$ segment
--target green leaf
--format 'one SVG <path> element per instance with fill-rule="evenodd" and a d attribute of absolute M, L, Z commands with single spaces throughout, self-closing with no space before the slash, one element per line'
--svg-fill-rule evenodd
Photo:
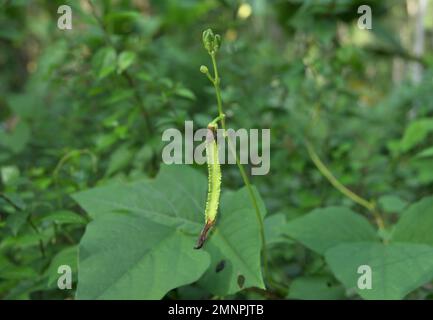
<path fill-rule="evenodd" d="M 407 202 L 403 200 L 399 197 L 395 195 L 384 195 L 379 198 L 378 202 L 385 212 L 392 213 L 399 213 L 403 211 L 404 209 L 408 204 Z"/>
<path fill-rule="evenodd" d="M 78 298 L 159 299 L 172 289 L 198 280 L 209 266 L 209 252 L 212 256 L 212 263 L 221 258 L 215 251 L 222 249 L 228 264 L 233 266 L 233 272 L 225 274 L 223 278 L 227 289 L 233 292 L 240 290 L 237 286 L 239 275 L 245 276 L 244 287 L 255 285 L 263 286 L 260 269 L 260 241 L 257 222 L 249 200 L 249 196 L 245 189 L 223 195 L 221 203 L 221 214 L 203 250 L 192 250 L 204 223 L 204 206 L 206 198 L 207 178 L 188 166 L 162 166 L 160 172 L 155 180 L 147 180 L 129 184 L 114 185 L 93 189 L 73 195 L 74 199 L 83 207 L 94 220 L 89 224 L 80 244 L 80 268 L 78 286 Z M 259 204 L 264 213 L 263 202 Z"/>
<path fill-rule="evenodd" d="M 283 212 L 267 216 L 264 222 L 265 232 L 266 245 L 274 244 L 284 242 L 288 242 L 288 239 L 284 235 L 285 232 L 286 218 Z"/>
<path fill-rule="evenodd" d="M 0 127 L 0 146 L 4 147 L 10 150 L 15 153 L 19 153 L 24 150 L 31 137 L 31 131 L 30 127 L 27 122 L 20 118 L 17 125 L 16 125 L 8 132 L 4 130 Z M 34 116 L 34 110 L 28 111 L 29 105 L 32 101 L 21 96 L 19 96 L 20 98 L 9 99 L 9 104 L 12 111 L 16 114 L 22 117 L 29 116 L 21 109 L 23 108 L 27 110 L 27 112 Z"/>
<path fill-rule="evenodd" d="M 0 249 L 3 249 L 17 247 L 21 250 L 31 247 L 40 245 L 40 241 L 45 242 L 49 241 L 54 235 L 52 228 L 43 230 L 39 233 L 25 233 L 5 238 L 0 244 Z"/>
<path fill-rule="evenodd" d="M 123 168 L 127 166 L 131 160 L 133 156 L 134 155 L 133 150 L 130 149 L 127 144 L 123 144 L 113 152 L 110 158 L 106 174 L 106 176 L 109 176 Z"/>
<path fill-rule="evenodd" d="M 309 248 L 321 254 L 325 253 L 326 250 L 341 243 L 363 241 L 377 241 L 378 237 L 374 229 L 366 219 L 360 215 L 345 207 L 328 207 L 321 209 L 316 209 L 304 216 L 300 218 L 292 220 L 288 223 L 285 230 L 288 235 L 300 242 Z"/>
<path fill-rule="evenodd" d="M 354 243 L 342 244 L 328 250 L 325 255 L 326 260 L 336 277 L 344 284 L 346 288 L 356 288 L 356 292 L 362 297 L 366 299 L 402 299 L 409 293 L 417 288 L 433 279 L 433 247 L 426 245 L 418 244 L 395 243 L 386 245 L 379 243 L 358 242 Z M 359 289 L 357 283 L 362 274 L 358 272 L 358 268 L 362 265 L 368 265 L 372 271 L 372 289 Z"/>
<path fill-rule="evenodd" d="M 70 267 L 72 272 L 72 280 L 76 279 L 77 269 L 78 269 L 77 265 L 78 255 L 78 246 L 72 246 L 64 249 L 57 253 L 52 260 L 46 274 L 48 278 L 48 286 L 51 287 L 55 286 L 61 274 L 58 273 L 58 268 L 63 265 L 66 265 Z"/>
<path fill-rule="evenodd" d="M 66 210 L 59 210 L 61 211 L 56 211 L 48 214 L 44 216 L 41 220 L 41 221 L 46 222 L 53 222 L 59 224 L 86 224 L 87 222 L 85 218 L 78 214 L 74 212 Z"/>
<path fill-rule="evenodd" d="M 401 148 L 403 152 L 408 151 L 420 143 L 426 138 L 429 133 L 433 131 L 433 119 L 423 118 L 425 119 L 418 119 L 410 123 L 406 129 L 403 137 L 401 141 Z"/>
<path fill-rule="evenodd" d="M 29 213 L 26 211 L 16 211 L 8 216 L 6 222 L 6 224 L 11 231 L 14 236 L 16 236 L 23 226 L 26 224 Z"/>
<path fill-rule="evenodd" d="M 10 137 L 9 141 L 9 146 L 12 151 L 16 153 L 22 152 L 25 148 L 31 137 L 31 130 L 29 126 L 26 122 L 22 121 L 21 120 L 14 130 Z"/>
<path fill-rule="evenodd" d="M 0 205 L 3 201 L 4 202 L 8 203 L 19 210 L 23 211 L 24 210 L 26 209 L 26 204 L 23 200 L 18 194 L 14 193 L 0 193 Z"/>
<path fill-rule="evenodd" d="M 36 271 L 30 267 L 26 266 L 11 266 L 10 268 L 2 270 L 2 273 L 1 278 L 9 280 L 20 280 L 27 279 L 36 278 L 38 275 Z"/>
<path fill-rule="evenodd" d="M 95 219 L 109 212 L 125 212 L 139 214 L 157 223 L 173 227 L 184 226 L 190 227 L 192 232 L 200 232 L 203 225 L 207 186 L 207 178 L 188 166 L 163 165 L 156 179 L 151 181 L 140 181 L 132 183 L 120 183 L 97 188 L 77 193 L 72 196 L 88 214 L 91 218 Z"/>
<path fill-rule="evenodd" d="M 118 58 L 117 69 L 117 73 L 120 74 L 130 66 L 133 64 L 136 58 L 136 53 L 131 51 L 124 51 L 122 52 L 121 52 Z"/>
<path fill-rule="evenodd" d="M 426 197 L 412 205 L 403 213 L 395 228 L 392 239 L 395 242 L 408 242 L 421 243 L 433 245 L 433 196 Z"/>
<path fill-rule="evenodd" d="M 0 256 L 0 279 L 5 280 L 19 280 L 33 278 L 37 277 L 37 273 L 34 269 L 29 266 L 23 266 L 15 265 L 9 261 L 6 257 L 2 256 Z"/>
<path fill-rule="evenodd" d="M 235 192 L 228 192 L 224 193 L 221 199 L 221 213 L 217 220 L 217 224 L 209 240 L 205 245 L 205 250 L 211 254 L 211 266 L 200 281 L 200 285 L 216 295 L 226 295 L 233 294 L 245 288 L 254 287 L 265 288 L 262 276 L 260 260 L 261 241 L 260 236 L 260 231 L 255 212 L 250 200 L 247 188 L 245 187 Z M 264 205 L 257 191 L 253 189 L 259 201 L 258 205 L 263 217 L 266 213 Z M 241 286 L 238 280 L 242 278 Z"/>
<path fill-rule="evenodd" d="M 314 300 L 334 300 L 343 299 L 345 296 L 345 289 L 340 285 L 334 283 L 330 277 L 322 276 L 312 276 L 310 277 L 301 277 L 297 278 L 292 282 L 290 286 L 289 291 L 287 298 L 291 299 Z"/>
<path fill-rule="evenodd" d="M 80 244 L 80 253 L 79 257 L 80 269 L 78 283 L 77 298 L 82 299 L 160 299 L 171 289 L 196 281 L 209 265 L 209 257 L 206 252 L 193 249 L 195 239 L 182 233 L 177 230 L 151 221 L 143 216 L 115 214 L 109 213 L 90 223 Z"/>
<path fill-rule="evenodd" d="M 22 152 L 25 148 L 31 137 L 31 130 L 28 124 L 24 121 L 19 121 L 15 128 L 9 133 L 3 132 L 0 129 L 0 146 L 3 146 L 9 149 L 14 153 L 18 153 Z"/>
<path fill-rule="evenodd" d="M 178 96 L 191 100 L 195 100 L 196 98 L 193 92 L 190 90 L 186 88 L 184 88 L 180 87 L 182 88 L 177 88 L 175 92 Z"/>
<path fill-rule="evenodd" d="M 94 71 L 99 79 L 101 79 L 107 76 L 116 70 L 116 52 L 114 48 L 110 47 L 106 47 L 99 50 L 94 56 L 92 62 Z"/>
<path fill-rule="evenodd" d="M 2 166 L 0 170 L 0 173 L 2 182 L 5 186 L 12 185 L 13 185 L 20 175 L 20 171 L 19 171 L 18 167 L 14 166 Z"/>
<path fill-rule="evenodd" d="M 423 150 L 418 153 L 417 153 L 415 157 L 418 158 L 426 158 L 433 157 L 433 147 L 429 147 L 429 148 Z"/>

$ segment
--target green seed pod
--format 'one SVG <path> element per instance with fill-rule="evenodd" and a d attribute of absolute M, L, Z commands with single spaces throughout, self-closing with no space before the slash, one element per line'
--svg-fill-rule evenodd
<path fill-rule="evenodd" d="M 206 152 L 208 168 L 209 180 L 208 190 L 208 194 L 205 212 L 205 216 L 206 222 L 209 222 L 213 224 L 216 218 L 218 208 L 221 189 L 221 179 L 222 175 L 219 161 L 218 146 L 216 142 L 216 126 L 208 126 L 208 133 L 206 139 Z"/>
<path fill-rule="evenodd" d="M 208 127 L 208 132 L 206 138 L 206 152 L 208 168 L 208 192 L 205 211 L 205 225 L 202 231 L 195 247 L 197 249 L 202 247 L 207 237 L 209 230 L 211 229 L 215 222 L 218 209 L 221 190 L 221 181 L 222 175 L 219 161 L 218 146 L 216 140 L 216 132 L 217 126 L 211 123 Z"/>

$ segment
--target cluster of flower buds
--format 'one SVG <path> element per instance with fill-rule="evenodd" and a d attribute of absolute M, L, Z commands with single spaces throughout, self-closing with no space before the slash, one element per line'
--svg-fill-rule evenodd
<path fill-rule="evenodd" d="M 203 32 L 202 40 L 203 38 L 203 45 L 210 55 L 212 55 L 216 53 L 220 47 L 221 43 L 221 36 L 218 34 L 214 34 L 212 30 L 208 29 Z"/>

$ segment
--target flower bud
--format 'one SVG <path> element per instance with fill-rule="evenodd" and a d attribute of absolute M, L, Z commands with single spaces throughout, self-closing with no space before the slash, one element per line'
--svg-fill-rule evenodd
<path fill-rule="evenodd" d="M 200 68 L 200 72 L 205 74 L 208 73 L 208 69 L 205 65 L 201 65 Z"/>
<path fill-rule="evenodd" d="M 209 52 L 211 52 L 213 48 L 214 36 L 213 31 L 210 29 L 206 29 L 203 33 L 202 38 L 205 49 Z"/>
<path fill-rule="evenodd" d="M 202 36 L 203 44 L 205 48 L 208 52 L 209 54 L 213 54 L 217 52 L 221 44 L 221 36 L 217 33 L 216 36 L 210 28 L 204 31 Z"/>

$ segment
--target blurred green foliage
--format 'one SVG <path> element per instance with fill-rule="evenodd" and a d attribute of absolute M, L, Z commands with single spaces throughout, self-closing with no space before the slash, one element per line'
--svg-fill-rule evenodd
<path fill-rule="evenodd" d="M 201 42 L 202 31 L 210 26 L 222 35 L 219 64 L 223 100 L 229 126 L 235 128 L 271 128 L 271 169 L 269 175 L 252 177 L 269 213 L 265 221 L 269 270 L 272 280 L 267 283 L 268 291 L 248 289 L 224 298 L 357 298 L 356 293 L 344 289 L 322 256 L 290 239 L 284 225 L 318 207 L 337 206 L 350 207 L 374 222 L 368 211 L 345 197 L 328 182 L 314 165 L 304 145 L 306 139 L 310 140 L 322 160 L 344 186 L 375 203 L 385 222 L 386 232 L 392 233 L 392 227 L 409 205 L 433 193 L 433 117 L 431 40 L 422 57 L 415 57 L 401 33 L 411 26 L 407 16 L 405 1 L 324 0 L 320 1 L 274 0 L 182 0 L 21 1 L 5 1 L 0 6 L 0 299 L 62 299 L 75 297 L 77 264 L 77 247 L 90 218 L 69 195 L 93 187 L 156 177 L 160 167 L 163 130 L 174 127 L 183 130 L 185 120 L 194 120 L 196 127 L 203 127 L 217 115 L 213 88 L 198 68 L 209 61 Z M 198 283 L 173 289 L 166 298 L 208 298 L 212 295 Z M 58 290 L 56 282 L 56 266 L 61 262 L 73 266 L 74 290 Z M 373 13 L 373 30 L 362 30 L 357 27 L 357 7 L 369 3 Z M 236 189 L 243 185 L 235 166 L 223 165 L 223 189 Z M 59 30 L 57 8 L 66 3 L 73 8 L 73 30 Z M 433 288 L 428 283 L 409 294 L 408 298 L 433 298 Z M 410 78 L 410 64 L 419 62 L 424 68 L 422 81 L 414 84 Z M 396 63 L 403 66 L 400 71 L 395 68 Z"/>

